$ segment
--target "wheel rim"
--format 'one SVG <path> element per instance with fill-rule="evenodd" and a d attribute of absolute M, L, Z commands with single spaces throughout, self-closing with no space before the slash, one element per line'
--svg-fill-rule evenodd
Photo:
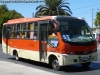
<path fill-rule="evenodd" d="M 18 56 L 15 56 L 16 60 L 18 60 Z"/>
<path fill-rule="evenodd" d="M 19 59 L 18 54 L 16 52 L 15 59 L 18 60 Z"/>
<path fill-rule="evenodd" d="M 59 69 L 59 64 L 58 60 L 54 60 L 53 65 L 54 69 Z"/>

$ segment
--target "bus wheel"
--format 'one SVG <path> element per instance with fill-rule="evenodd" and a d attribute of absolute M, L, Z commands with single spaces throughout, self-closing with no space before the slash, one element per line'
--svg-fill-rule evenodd
<path fill-rule="evenodd" d="M 56 59 L 55 58 L 52 62 L 52 68 L 59 71 L 61 69 L 61 65 L 60 67 L 58 60 Z"/>
<path fill-rule="evenodd" d="M 80 64 L 84 67 L 88 67 L 91 63 L 92 62 L 88 62 L 86 63 L 82 63 Z"/>
<path fill-rule="evenodd" d="M 18 62 L 19 59 L 18 54 L 16 51 L 15 58 Z"/>

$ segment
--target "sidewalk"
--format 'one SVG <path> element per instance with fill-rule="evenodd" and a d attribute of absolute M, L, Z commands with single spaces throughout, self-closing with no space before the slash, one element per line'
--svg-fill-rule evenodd
<path fill-rule="evenodd" d="M 100 45 L 99 45 L 97 49 L 100 49 Z"/>
<path fill-rule="evenodd" d="M 0 61 L 0 75 L 60 75 L 58 74 L 47 71 L 45 71 L 43 70 L 30 67 L 21 65 L 20 64 L 16 64 L 11 62 L 4 61 Z"/>

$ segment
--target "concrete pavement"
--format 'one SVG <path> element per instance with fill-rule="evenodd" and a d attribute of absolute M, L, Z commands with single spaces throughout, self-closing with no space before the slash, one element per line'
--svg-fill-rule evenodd
<path fill-rule="evenodd" d="M 1 61 L 0 59 L 0 75 L 42 75 L 40 74 L 45 75 L 60 75 L 55 73 L 54 73 L 42 70 L 30 67 L 21 65 L 19 64 L 14 63 L 6 61 Z"/>
<path fill-rule="evenodd" d="M 99 44 L 97 49 L 100 49 L 100 44 Z"/>

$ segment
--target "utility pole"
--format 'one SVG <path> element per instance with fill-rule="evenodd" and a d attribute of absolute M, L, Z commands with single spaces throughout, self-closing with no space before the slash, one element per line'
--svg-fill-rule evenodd
<path fill-rule="evenodd" d="M 32 17 L 34 17 L 34 11 L 32 14 Z"/>
<path fill-rule="evenodd" d="M 92 10 L 92 30 L 93 28 L 93 8 Z"/>

